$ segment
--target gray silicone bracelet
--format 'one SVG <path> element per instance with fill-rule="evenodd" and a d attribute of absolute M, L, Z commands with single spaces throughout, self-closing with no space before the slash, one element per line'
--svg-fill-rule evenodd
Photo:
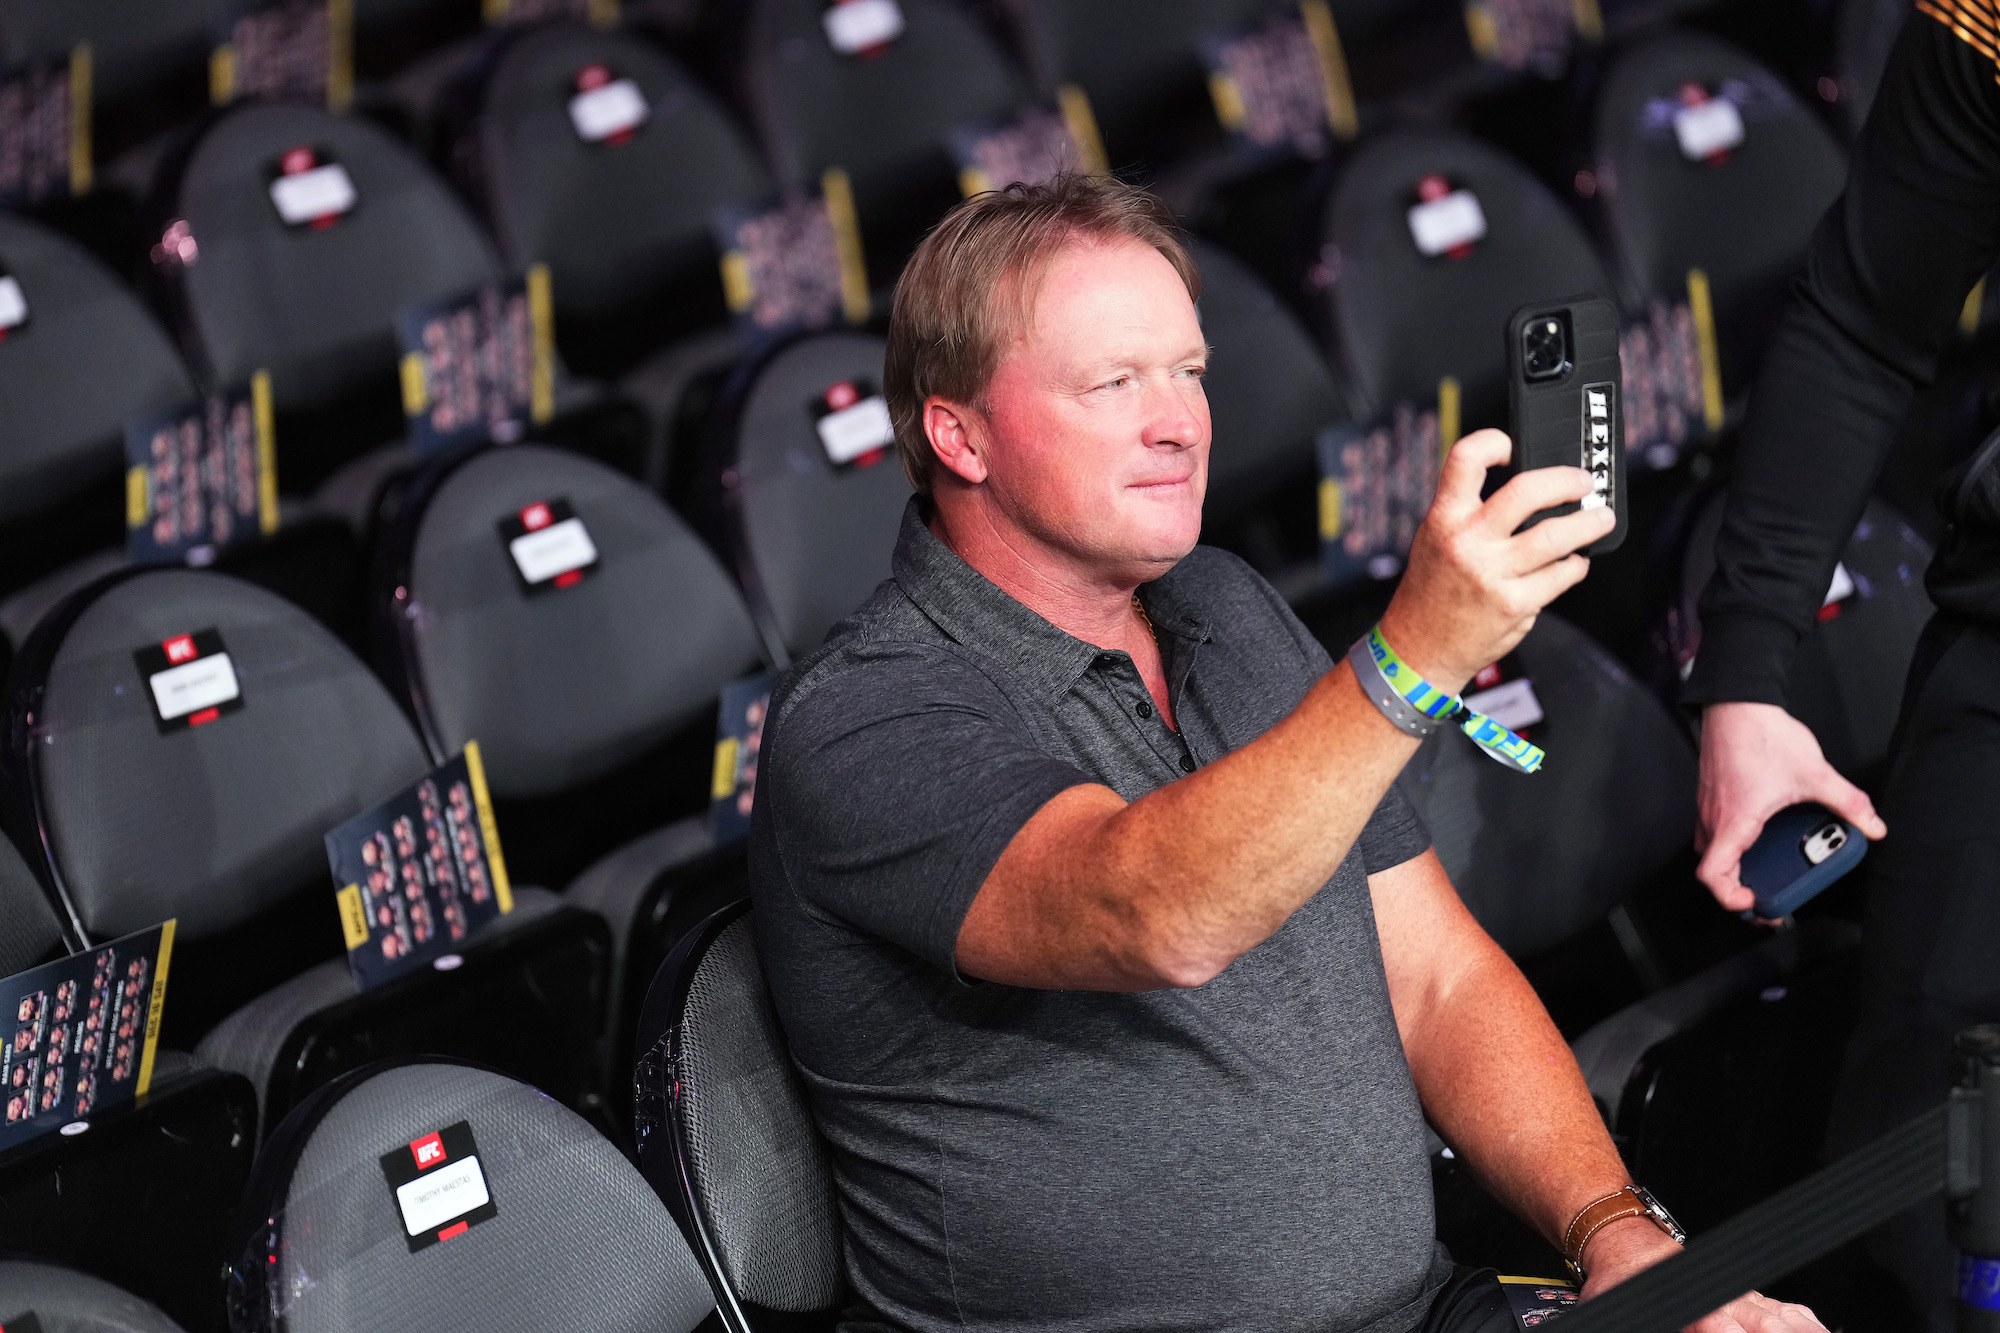
<path fill-rule="evenodd" d="M 1394 689 L 1382 672 L 1369 649 L 1365 635 L 1350 648 L 1347 658 L 1364 692 L 1390 722 L 1404 733 L 1418 739 L 1425 739 L 1443 726 L 1446 719 L 1429 717 L 1415 708 Z"/>

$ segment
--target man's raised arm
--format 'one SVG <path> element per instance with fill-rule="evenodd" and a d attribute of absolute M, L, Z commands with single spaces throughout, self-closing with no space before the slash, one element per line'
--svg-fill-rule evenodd
<path fill-rule="evenodd" d="M 1417 744 L 1376 710 L 1343 660 L 1314 686 L 1297 709 L 1257 740 L 1130 804 L 1100 784 L 1074 786 L 1048 802 L 1013 837 L 978 892 L 957 936 L 959 970 L 992 982 L 1039 988 L 1129 990 L 1201 985 L 1270 935 L 1332 876 Z M 1592 480 L 1581 468 L 1546 468 L 1518 474 L 1483 504 L 1479 496 L 1488 470 L 1507 461 L 1511 445 L 1498 431 L 1480 431 L 1458 442 L 1445 462 L 1436 499 L 1413 544 L 1408 570 L 1382 622 L 1384 638 L 1434 686 L 1455 694 L 1476 671 L 1512 650 L 1547 604 L 1585 576 L 1589 561 L 1575 552 L 1611 531 L 1609 509 L 1582 510 L 1516 533 L 1530 514 L 1587 495 Z"/>

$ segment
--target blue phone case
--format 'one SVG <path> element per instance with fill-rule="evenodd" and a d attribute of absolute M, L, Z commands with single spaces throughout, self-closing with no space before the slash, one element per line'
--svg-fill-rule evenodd
<path fill-rule="evenodd" d="M 1762 833 L 1741 859 L 1741 881 L 1755 893 L 1755 916 L 1770 919 L 1784 918 L 1853 869 L 1866 856 L 1867 838 L 1819 804 L 1804 803 L 1781 810 L 1768 820 Z"/>

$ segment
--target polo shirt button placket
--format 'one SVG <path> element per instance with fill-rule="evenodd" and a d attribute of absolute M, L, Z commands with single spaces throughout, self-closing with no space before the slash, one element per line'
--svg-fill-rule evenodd
<path fill-rule="evenodd" d="M 1191 773 L 1195 771 L 1196 765 L 1191 755 L 1184 753 L 1179 761 L 1181 769 L 1185 773 Z"/>

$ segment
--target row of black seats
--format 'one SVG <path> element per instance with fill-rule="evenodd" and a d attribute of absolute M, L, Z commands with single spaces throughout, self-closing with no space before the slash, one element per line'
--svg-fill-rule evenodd
<path fill-rule="evenodd" d="M 1707 39 L 1675 35 L 1630 52 L 1605 87 L 1601 163 L 1608 240 L 1621 263 L 1608 269 L 1567 212 L 1521 168 L 1471 140 L 1412 132 L 1368 141 L 1345 166 L 1321 220 L 1316 303 L 1346 375 L 1319 421 L 1386 416 L 1400 402 L 1431 403 L 1446 377 L 1461 386 L 1461 427 L 1495 423 L 1501 392 L 1497 321 L 1519 301 L 1556 290 L 1616 292 L 1636 315 L 1685 297 L 1690 269 L 1708 275 L 1724 386 L 1739 388 L 1753 365 L 1783 280 L 1796 266 L 1811 220 L 1838 182 L 1839 151 L 1809 113 L 1747 59 Z M 367 125 L 298 108 L 261 107 L 226 116 L 196 142 L 162 185 L 173 224 L 155 250 L 170 318 L 204 383 L 238 383 L 260 368 L 272 371 L 285 485 L 353 519 L 364 514 L 382 473 L 408 460 L 380 442 L 400 432 L 392 325 L 398 310 L 498 277 L 502 265 L 475 225 L 423 168 Z M 557 315 L 592 316 L 638 291 L 643 309 L 686 311 L 647 280 L 664 272 L 718 286 L 702 215 L 733 187 L 709 165 L 723 122 L 668 83 L 645 91 L 681 114 L 604 153 L 560 128 L 576 71 L 605 63 L 613 36 L 552 28 L 516 48 L 539 81 L 507 134 L 489 133 L 486 202 L 513 264 L 545 259 L 554 268 Z M 76 316 L 67 342 L 52 330 L 17 336 L 13 359 L 37 390 L 7 395 L 23 418 L 0 466 L 14 528 L 10 582 L 110 541 L 118 423 L 191 394 L 190 377 L 141 313 L 109 311 L 116 298 L 81 256 L 22 225 L 10 227 L 6 256 L 43 326 Z M 606 444 L 616 430 L 580 433 L 657 486 L 675 477 L 674 438 L 692 382 L 718 373 L 746 349 L 720 331 L 669 347 L 624 382 L 649 422 L 644 443 Z M 305 142 L 343 165 L 364 204 L 334 227 L 289 229 L 263 204 L 267 160 Z M 1691 164 L 1674 144 L 1670 113 L 1684 87 L 1718 90 L 1745 103 L 1743 142 Z M 1404 216 L 1431 181 L 1474 200 L 1484 235 L 1442 259 L 1419 251 Z M 566 419 L 608 406 L 605 394 L 563 378 L 557 408 Z M 1216 518 L 1221 531 L 1242 498 L 1223 486 Z M 95 528 L 76 506 L 93 478 Z M 31 529 L 18 521 L 40 512 L 55 520 Z"/>

